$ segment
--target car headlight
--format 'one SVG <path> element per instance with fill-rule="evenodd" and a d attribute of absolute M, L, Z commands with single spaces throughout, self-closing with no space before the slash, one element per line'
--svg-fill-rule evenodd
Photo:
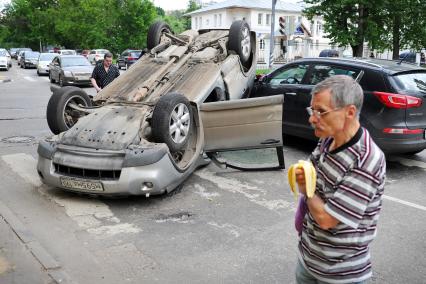
<path fill-rule="evenodd" d="M 64 71 L 64 75 L 67 77 L 72 77 L 73 75 L 74 74 L 70 71 Z"/>

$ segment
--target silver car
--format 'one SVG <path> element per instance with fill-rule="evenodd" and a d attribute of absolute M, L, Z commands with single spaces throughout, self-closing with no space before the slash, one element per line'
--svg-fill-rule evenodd
<path fill-rule="evenodd" d="M 91 86 L 90 76 L 92 75 L 93 67 L 85 57 L 80 55 L 57 55 L 52 61 L 49 65 L 49 77 L 51 83 L 57 83 L 61 86 L 73 85 L 84 86 Z"/>
<path fill-rule="evenodd" d="M 251 32 L 246 21 L 235 21 L 229 30 L 190 30 L 177 35 L 172 34 L 168 25 L 163 22 L 156 22 L 149 28 L 147 42 L 149 51 L 126 72 L 101 91 L 92 99 L 81 89 L 74 87 L 65 87 L 54 91 L 47 107 L 47 119 L 49 127 L 55 135 L 40 142 L 38 149 L 39 158 L 37 169 L 43 183 L 69 191 L 100 195 L 143 195 L 148 196 L 173 191 L 198 167 L 206 164 L 211 160 L 223 165 L 216 157 L 216 153 L 222 151 L 272 147 L 277 149 L 278 163 L 273 169 L 282 169 L 284 165 L 282 146 L 282 96 L 251 99 L 247 97 L 253 85 L 256 65 L 255 33 Z M 226 166 L 241 169 L 238 165 L 226 164 Z"/>
<path fill-rule="evenodd" d="M 7 72 L 12 66 L 12 62 L 11 57 L 8 51 L 5 49 L 0 48 L 0 69 L 5 69 Z"/>
<path fill-rule="evenodd" d="M 37 73 L 39 76 L 49 74 L 49 65 L 52 61 L 57 55 L 56 53 L 41 53 L 39 57 L 36 65 L 37 71 Z"/>

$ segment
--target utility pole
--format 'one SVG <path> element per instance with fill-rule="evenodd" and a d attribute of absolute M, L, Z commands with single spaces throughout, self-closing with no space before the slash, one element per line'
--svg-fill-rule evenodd
<path fill-rule="evenodd" d="M 272 0 L 272 6 L 271 25 L 270 41 L 269 60 L 269 69 L 272 69 L 272 66 L 274 62 L 274 52 L 275 42 L 274 38 L 275 38 L 274 34 L 275 22 L 275 8 L 277 0 Z"/>

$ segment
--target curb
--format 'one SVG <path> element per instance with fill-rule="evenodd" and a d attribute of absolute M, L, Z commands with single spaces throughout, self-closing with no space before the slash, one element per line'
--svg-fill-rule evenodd
<path fill-rule="evenodd" d="M 6 222 L 20 240 L 21 242 L 31 253 L 43 267 L 55 283 L 75 283 L 70 279 L 69 275 L 62 270 L 60 265 L 50 253 L 38 242 L 36 238 L 17 217 L 4 203 L 0 201 L 0 215 Z"/>

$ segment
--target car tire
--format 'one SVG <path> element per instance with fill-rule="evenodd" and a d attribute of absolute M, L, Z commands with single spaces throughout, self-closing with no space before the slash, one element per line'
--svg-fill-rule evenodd
<path fill-rule="evenodd" d="M 66 87 L 54 91 L 48 103 L 46 112 L 47 122 L 50 129 L 54 134 L 58 134 L 69 129 L 77 122 L 79 117 L 72 116 L 71 113 L 73 111 L 69 106 L 70 102 L 71 103 L 81 104 L 87 107 L 92 106 L 92 102 L 90 98 L 85 91 L 77 87 L 71 86 Z"/>
<path fill-rule="evenodd" d="M 243 20 L 234 21 L 231 26 L 229 31 L 228 44 L 228 49 L 235 52 L 239 55 L 242 65 L 246 65 L 250 60 L 252 48 L 251 43 L 250 28 L 247 22 Z"/>
<path fill-rule="evenodd" d="M 187 143 L 191 134 L 190 133 L 193 121 L 190 103 L 186 97 L 178 93 L 173 92 L 162 96 L 157 103 L 154 109 L 151 122 L 153 138 L 156 143 L 165 143 L 169 148 L 170 152 L 174 153 L 183 150 Z"/>
<path fill-rule="evenodd" d="M 153 48 L 159 44 L 161 40 L 162 34 L 166 32 L 171 33 L 172 33 L 172 31 L 168 24 L 162 21 L 157 21 L 152 24 L 149 28 L 147 38 L 147 47 L 149 50 Z"/>

